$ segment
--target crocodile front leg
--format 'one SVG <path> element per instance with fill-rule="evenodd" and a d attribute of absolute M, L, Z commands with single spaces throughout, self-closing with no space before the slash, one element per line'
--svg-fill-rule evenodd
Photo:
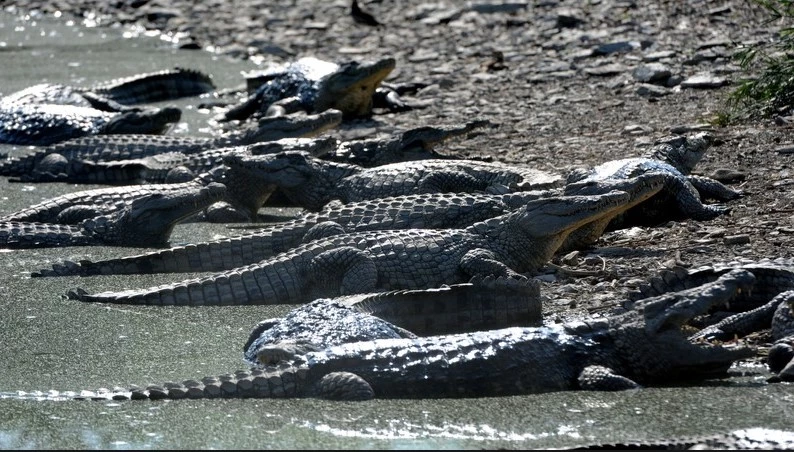
<path fill-rule="evenodd" d="M 345 246 L 323 252 L 311 260 L 309 265 L 308 276 L 310 280 L 309 289 L 312 293 L 317 292 L 319 297 L 329 293 L 336 293 L 343 295 L 371 292 L 375 291 L 378 278 L 378 272 L 376 264 L 368 252 L 349 246 Z"/>
<path fill-rule="evenodd" d="M 522 280 L 527 278 L 516 272 L 500 261 L 492 251 L 480 248 L 478 248 L 467 252 L 460 261 L 460 268 L 463 272 L 472 277 L 490 276 L 505 277 Z"/>
<path fill-rule="evenodd" d="M 675 204 L 680 212 L 688 218 L 698 221 L 705 221 L 713 219 L 730 211 L 729 207 L 718 205 L 706 205 L 701 202 L 699 194 L 695 187 L 685 179 L 674 177 L 668 177 L 665 186 L 672 196 Z"/>
<path fill-rule="evenodd" d="M 704 176 L 688 175 L 687 178 L 689 182 L 693 185 L 703 198 L 712 198 L 721 201 L 728 201 L 737 199 L 743 196 L 743 192 L 734 190 L 718 181 Z"/>

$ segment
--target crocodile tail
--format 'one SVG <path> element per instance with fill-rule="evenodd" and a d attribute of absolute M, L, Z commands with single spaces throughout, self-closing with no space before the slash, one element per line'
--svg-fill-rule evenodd
<path fill-rule="evenodd" d="M 129 105 L 164 101 L 203 94 L 214 90 L 215 86 L 210 76 L 199 71 L 178 67 L 174 69 L 139 75 L 118 80 L 90 89 L 94 93 L 101 94 L 121 104 Z"/>
<path fill-rule="evenodd" d="M 197 380 L 188 380 L 178 383 L 169 382 L 162 385 L 152 385 L 145 387 L 102 389 L 87 391 L 34 391 L 0 392 L 0 399 L 37 400 L 59 401 L 66 400 L 149 400 L 172 399 L 241 398 L 282 398 L 303 396 L 308 369 L 301 366 L 281 365 L 258 369 L 240 370 L 231 374 L 207 377 Z"/>
<path fill-rule="evenodd" d="M 288 250 L 300 244 L 304 233 L 315 223 L 297 219 L 265 228 L 253 233 L 209 242 L 173 247 L 168 249 L 149 252 L 137 255 L 99 261 L 82 260 L 78 262 L 69 261 L 53 264 L 52 269 L 44 269 L 31 273 L 31 277 L 109 275 L 110 274 L 141 274 L 195 272 L 219 272 L 252 264 L 271 257 Z"/>
<path fill-rule="evenodd" d="M 207 276 L 149 288 L 90 294 L 81 288 L 71 289 L 66 294 L 66 298 L 87 302 L 101 302 L 118 304 L 196 306 L 280 304 L 290 304 L 307 302 L 300 280 L 300 275 L 296 274 L 299 264 L 288 257 L 233 269 Z"/>

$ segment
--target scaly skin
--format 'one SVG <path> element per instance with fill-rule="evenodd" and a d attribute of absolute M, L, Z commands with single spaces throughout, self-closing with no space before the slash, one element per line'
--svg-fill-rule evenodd
<path fill-rule="evenodd" d="M 201 95 L 212 91 L 216 88 L 210 76 L 199 71 L 190 69 L 176 67 L 172 69 L 140 74 L 104 82 L 82 90 L 109 98 L 121 104 L 127 105 L 157 102 Z"/>
<path fill-rule="evenodd" d="M 514 212 L 477 223 L 465 229 L 410 229 L 339 234 L 334 230 L 326 231 L 325 236 L 264 261 L 202 278 L 147 289 L 89 294 L 80 289 L 68 291 L 69 298 L 87 301 L 166 305 L 262 304 L 306 303 L 316 298 L 384 290 L 419 289 L 466 282 L 475 275 L 520 276 L 516 273 L 532 271 L 544 265 L 571 231 L 628 201 L 628 195 L 620 191 L 604 195 L 589 197 L 565 197 L 534 200 Z"/>
<path fill-rule="evenodd" d="M 380 84 L 394 68 L 396 64 L 394 58 L 385 58 L 375 62 L 361 63 L 352 62 L 340 65 L 311 58 L 303 58 L 276 71 L 264 74 L 263 81 L 248 98 L 238 105 L 231 108 L 222 116 L 221 120 L 245 120 L 252 116 L 277 115 L 303 110 L 309 113 L 321 112 L 331 108 L 341 111 L 345 118 L 367 116 L 372 113 L 373 95 Z M 256 83 L 249 79 L 249 87 Z"/>
<path fill-rule="evenodd" d="M 196 186 L 191 189 L 186 188 L 178 192 L 164 193 L 150 193 L 137 198 L 124 208 L 113 214 L 94 217 L 84 220 L 78 225 L 56 225 L 44 223 L 20 223 L 16 222 L 0 223 L 0 246 L 6 248 L 23 248 L 101 245 L 147 247 L 166 246 L 174 226 L 181 221 L 222 198 L 225 188 L 222 184 L 211 184 L 205 187 Z"/>
<path fill-rule="evenodd" d="M 633 301 L 655 296 L 665 293 L 691 288 L 716 279 L 721 275 L 738 268 L 748 270 L 763 282 L 751 293 L 732 303 L 732 309 L 739 311 L 755 308 L 765 303 L 781 292 L 794 289 L 794 260 L 787 258 L 765 259 L 757 261 L 747 260 L 708 264 L 688 270 L 680 267 L 662 271 L 659 275 L 649 278 L 647 282 L 628 294 L 629 299 Z"/>
<path fill-rule="evenodd" d="M 752 428 L 711 435 L 655 440 L 626 441 L 618 443 L 590 445 L 571 448 L 565 450 L 789 450 L 794 449 L 794 432 L 762 428 Z"/>
<path fill-rule="evenodd" d="M 510 165 L 466 160 L 441 160 L 431 159 L 399 163 L 364 169 L 354 165 L 331 162 L 315 158 L 306 153 L 296 151 L 258 156 L 228 155 L 223 162 L 230 167 L 245 168 L 265 182 L 276 185 L 293 203 L 310 210 L 318 210 L 332 200 L 337 199 L 345 203 L 408 194 L 454 192 L 483 192 L 503 193 L 556 187 L 561 181 L 560 177 L 529 168 L 519 168 Z"/>
<path fill-rule="evenodd" d="M 85 260 L 77 263 L 69 261 L 55 265 L 50 269 L 34 272 L 31 276 L 168 273 L 222 271 L 255 263 L 302 244 L 315 235 L 311 230 L 331 227 L 320 223 L 335 222 L 345 233 L 391 229 L 430 228 L 460 228 L 512 211 L 535 199 L 554 196 L 554 191 L 533 192 L 518 192 L 502 195 L 451 193 L 408 195 L 344 204 L 332 204 L 318 212 L 308 212 L 293 220 L 269 226 L 248 234 L 173 248 L 156 252 L 95 262 Z M 637 178 L 589 184 L 580 188 L 581 194 L 603 194 L 615 190 L 627 192 L 630 197 L 629 206 L 646 199 L 661 188 L 662 179 L 656 175 L 644 175 Z M 597 239 L 611 217 L 607 214 L 601 219 L 595 220 L 574 230 L 564 243 L 590 244 Z"/>
<path fill-rule="evenodd" d="M 320 114 L 301 117 L 264 118 L 256 127 L 250 127 L 218 137 L 176 137 L 139 134 L 106 135 L 85 137 L 68 140 L 21 156 L 11 158 L 0 164 L 0 175 L 19 176 L 11 181 L 34 182 L 62 181 L 67 182 L 130 183 L 148 179 L 147 168 L 162 169 L 162 165 L 154 165 L 145 159 L 166 154 L 183 156 L 183 161 L 189 161 L 207 150 L 275 141 L 281 139 L 314 136 L 340 124 L 342 119 L 341 113 L 335 110 L 329 110 Z M 108 168 L 116 168 L 122 165 L 128 169 L 127 173 L 114 173 Z"/>
<path fill-rule="evenodd" d="M 383 339 L 343 344 L 296 355 L 286 354 L 276 363 L 221 376 L 128 390 L 71 392 L 29 392 L 3 393 L 0 397 L 47 399 L 135 399 L 245 397 L 319 397 L 348 400 L 379 398 L 426 398 L 499 396 L 579 389 L 592 390 L 616 390 L 637 388 L 639 384 L 670 383 L 682 378 L 689 379 L 723 377 L 733 362 L 754 355 L 754 349 L 739 346 L 729 347 L 687 342 L 680 328 L 683 323 L 717 305 L 728 302 L 739 292 L 749 290 L 755 282 L 753 275 L 743 270 L 735 270 L 704 286 L 647 300 L 625 314 L 603 319 L 537 328 L 513 328 L 412 339 Z M 264 359 L 274 356 L 265 352 Z"/>

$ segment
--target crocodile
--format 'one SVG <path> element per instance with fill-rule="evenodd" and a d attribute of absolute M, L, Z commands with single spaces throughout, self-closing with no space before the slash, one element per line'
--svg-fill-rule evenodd
<path fill-rule="evenodd" d="M 682 267 L 676 267 L 662 272 L 628 294 L 630 300 L 635 302 L 662 294 L 686 289 L 716 280 L 720 276 L 737 269 L 751 272 L 756 278 L 758 282 L 753 290 L 734 300 L 729 307 L 702 317 L 695 325 L 702 329 L 689 337 L 692 341 L 726 341 L 745 336 L 760 330 L 770 329 L 772 340 L 776 341 L 768 355 L 768 364 L 771 371 L 778 374 L 774 378 L 790 381 L 794 381 L 794 317 L 792 313 L 794 298 L 794 260 L 785 258 L 755 260 L 743 260 L 705 265 L 688 270 Z"/>
<path fill-rule="evenodd" d="M 54 264 L 52 268 L 33 272 L 32 276 L 94 275 L 101 274 L 130 274 L 222 271 L 255 263 L 302 244 L 315 236 L 315 230 L 328 227 L 327 221 L 340 226 L 346 233 L 390 229 L 431 228 L 459 228 L 510 212 L 533 200 L 552 196 L 550 191 L 529 191 L 497 195 L 478 193 L 446 193 L 407 195 L 355 202 L 347 204 L 331 203 L 318 212 L 305 212 L 294 219 L 265 227 L 247 234 L 136 255 L 94 262 L 87 260 L 76 262 L 70 261 Z M 595 195 L 615 190 L 627 192 L 631 199 L 624 205 L 631 205 L 654 194 L 661 188 L 662 178 L 655 174 L 647 174 L 632 179 L 608 181 L 580 186 L 581 195 Z M 603 227 L 603 220 L 597 219 L 574 230 L 564 242 L 575 236 L 575 242 L 582 242 Z"/>
<path fill-rule="evenodd" d="M 316 239 L 266 260 L 203 277 L 151 288 L 91 294 L 80 288 L 67 291 L 68 298 L 92 302 L 168 305 L 269 304 L 306 303 L 317 298 L 385 290 L 420 289 L 466 282 L 478 274 L 522 278 L 521 272 L 534 271 L 548 261 L 570 231 L 627 202 L 629 197 L 624 191 L 596 196 L 573 196 L 535 200 L 512 212 L 474 224 L 464 229 L 414 229 L 358 232 L 345 234 L 334 226 L 318 230 Z"/>
<path fill-rule="evenodd" d="M 86 219 L 76 225 L 63 225 L 44 223 L 5 222 L 0 224 L 0 248 L 28 248 L 70 246 L 92 246 L 103 245 L 141 247 L 158 247 L 167 246 L 172 230 L 176 224 L 210 204 L 222 198 L 225 188 L 222 184 L 211 184 L 205 187 L 196 187 L 166 194 L 160 193 L 152 193 L 139 197 L 123 209 L 108 215 L 101 215 Z"/>
<path fill-rule="evenodd" d="M 629 177 L 649 172 L 658 172 L 665 175 L 667 181 L 663 190 L 647 201 L 628 210 L 614 219 L 609 227 L 614 229 L 636 225 L 653 226 L 666 221 L 690 218 L 699 221 L 709 220 L 730 212 L 730 208 L 720 205 L 704 205 L 700 197 L 710 197 L 722 201 L 734 200 L 742 196 L 741 192 L 736 191 L 710 178 L 689 174 L 711 145 L 713 138 L 708 132 L 702 132 L 688 137 L 680 136 L 661 138 L 646 156 L 609 161 L 590 169 L 576 169 L 570 172 L 567 178 L 568 183 Z"/>
<path fill-rule="evenodd" d="M 542 327 L 518 327 L 418 338 L 397 338 L 347 343 L 293 355 L 287 350 L 277 363 L 260 365 L 229 374 L 148 387 L 78 392 L 40 391 L 0 393 L 0 397 L 58 400 L 91 399 L 106 400 L 204 398 L 271 398 L 316 397 L 339 400 L 365 400 L 375 398 L 428 398 L 500 396 L 572 390 L 622 390 L 660 383 L 669 384 L 679 380 L 724 377 L 733 362 L 754 356 L 755 348 L 737 344 L 717 345 L 689 342 L 680 328 L 685 322 L 717 305 L 729 302 L 737 293 L 751 289 L 755 281 L 752 274 L 744 270 L 735 270 L 701 287 L 644 300 L 628 312 L 608 317 Z M 263 357 L 273 357 L 271 349 Z"/>
<path fill-rule="evenodd" d="M 52 198 L 18 211 L 5 214 L 1 218 L 6 221 L 28 221 L 47 222 L 59 224 L 73 224 L 93 215 L 111 213 L 128 205 L 139 195 L 160 192 L 168 193 L 177 192 L 183 189 L 194 189 L 214 183 L 220 183 L 226 186 L 225 195 L 215 203 L 205 209 L 199 217 L 209 221 L 248 221 L 256 217 L 258 210 L 273 190 L 272 186 L 261 183 L 259 179 L 248 176 L 243 172 L 237 172 L 220 166 L 200 174 L 187 182 L 137 185 L 125 185 L 79 191 Z M 117 170 L 125 173 L 130 170 L 122 165 Z"/>
<path fill-rule="evenodd" d="M 173 69 L 140 74 L 95 84 L 90 87 L 76 87 L 60 84 L 45 83 L 32 86 L 0 98 L 0 104 L 46 104 L 69 105 L 95 108 L 104 111 L 124 111 L 128 105 L 166 101 L 208 93 L 216 88 L 210 76 L 196 70 L 177 67 Z"/>
<path fill-rule="evenodd" d="M 143 178 L 147 183 L 170 182 L 178 182 L 191 179 L 204 172 L 209 171 L 216 167 L 223 165 L 223 158 L 230 153 L 238 153 L 248 155 L 261 155 L 296 150 L 309 153 L 315 156 L 321 156 L 330 152 L 336 147 L 337 140 L 331 137 L 323 137 L 321 138 L 285 138 L 277 140 L 238 146 L 211 148 L 194 154 L 188 155 L 177 152 L 150 156 L 138 160 L 144 167 Z"/>
<path fill-rule="evenodd" d="M 175 184 L 155 184 L 109 187 L 78 191 L 54 197 L 20 210 L 0 216 L 0 222 L 32 222 L 58 224 L 66 225 L 79 223 L 95 216 L 112 214 L 130 206 L 135 199 L 158 193 L 167 196 L 178 196 L 181 192 L 197 190 L 206 184 L 202 184 L 195 181 Z"/>
<path fill-rule="evenodd" d="M 445 126 L 425 126 L 412 129 L 399 133 L 385 139 L 353 140 L 339 143 L 335 150 L 321 157 L 326 160 L 357 165 L 364 167 L 374 167 L 388 164 L 414 160 L 454 158 L 438 153 L 433 149 L 436 145 L 452 138 L 469 134 L 481 128 L 495 126 L 488 120 L 476 120 L 461 124 L 457 124 Z"/>
<path fill-rule="evenodd" d="M 318 114 L 298 117 L 284 116 L 262 119 L 257 137 L 263 141 L 254 144 L 252 139 L 233 140 L 228 136 L 210 139 L 163 137 L 141 135 L 131 136 L 103 136 L 70 140 L 28 157 L 9 162 L 6 170 L 0 165 L 0 173 L 14 173 L 22 176 L 10 180 L 16 182 L 40 182 L 103 183 L 108 184 L 148 182 L 153 183 L 185 181 L 222 163 L 222 158 L 231 148 L 246 145 L 253 155 L 291 150 L 303 150 L 323 159 L 368 167 L 405 161 L 433 158 L 451 158 L 432 150 L 436 144 L 491 124 L 487 121 L 474 121 L 461 125 L 415 128 L 384 139 L 355 140 L 340 142 L 330 137 L 298 141 L 288 138 L 276 139 L 278 133 L 285 129 L 284 124 L 295 124 L 296 128 L 282 131 L 297 136 L 313 136 L 338 125 L 342 120 L 341 111 L 327 110 Z"/>
<path fill-rule="evenodd" d="M 781 292 L 794 289 L 794 259 L 788 258 L 775 258 L 771 259 L 752 260 L 748 259 L 708 264 L 689 269 L 678 266 L 663 270 L 657 275 L 652 277 L 627 293 L 627 298 L 631 302 L 673 291 L 694 287 L 715 279 L 721 275 L 735 269 L 744 269 L 751 272 L 763 281 L 751 294 L 734 301 L 730 306 L 733 311 L 746 311 L 757 307 L 765 303 Z"/>
<path fill-rule="evenodd" d="M 142 109 L 126 105 L 169 100 L 204 93 L 214 89 L 210 77 L 197 71 L 177 68 L 176 69 L 144 74 L 104 83 L 88 88 L 82 88 L 56 84 L 39 84 L 8 95 L 0 99 L 0 143 L 28 145 L 47 145 L 73 138 L 87 135 L 129 133 L 160 134 L 181 117 L 181 109 L 170 107 Z"/>
<path fill-rule="evenodd" d="M 518 326 L 538 326 L 542 323 L 539 281 L 487 277 L 474 279 L 468 283 L 421 290 L 405 290 L 343 296 L 330 299 L 319 299 L 290 311 L 283 317 L 262 321 L 253 329 L 243 348 L 245 359 L 252 364 L 277 362 L 287 348 L 292 351 L 316 349 L 353 342 L 388 338 L 430 336 Z M 272 352 L 264 361 L 265 347 Z"/>
<path fill-rule="evenodd" d="M 219 119 L 226 121 L 233 120 L 245 120 L 253 116 L 270 116 L 290 113 L 301 110 L 311 113 L 321 112 L 328 109 L 335 109 L 341 111 L 345 118 L 368 116 L 372 113 L 374 95 L 381 82 L 389 75 L 396 65 L 394 58 L 384 58 L 374 62 L 349 62 L 342 65 L 309 57 L 263 73 L 246 76 L 250 94 L 245 100 L 227 110 Z"/>
<path fill-rule="evenodd" d="M 567 448 L 558 450 L 789 450 L 794 449 L 794 432 L 763 428 L 749 428 L 736 430 L 724 433 L 686 437 L 668 438 L 656 440 L 636 440 L 622 441 L 617 443 L 597 444 Z"/>
<path fill-rule="evenodd" d="M 562 183 L 562 177 L 538 170 L 499 163 L 449 159 L 431 159 L 403 162 L 366 169 L 356 165 L 326 161 L 299 151 L 288 151 L 275 154 L 257 156 L 229 155 L 224 158 L 224 163 L 232 168 L 239 167 L 244 168 L 263 181 L 278 186 L 279 190 L 292 202 L 309 210 L 318 210 L 336 198 L 343 203 L 416 193 L 463 192 L 482 192 L 501 193 L 551 188 Z"/>
<path fill-rule="evenodd" d="M 328 110 L 319 114 L 303 116 L 288 116 L 262 119 L 255 125 L 217 137 L 184 137 L 135 134 L 105 135 L 76 138 L 7 159 L 0 164 L 0 175 L 17 176 L 13 181 L 30 182 L 46 182 L 61 181 L 65 182 L 134 183 L 140 178 L 145 178 L 148 169 L 155 165 L 145 159 L 163 155 L 180 156 L 177 162 L 195 159 L 195 155 L 213 149 L 247 145 L 295 137 L 308 137 L 320 134 L 340 124 L 342 120 L 342 114 L 335 110 Z M 112 169 L 121 167 L 127 170 L 113 173 Z M 180 163 L 172 163 L 176 167 Z"/>
<path fill-rule="evenodd" d="M 68 105 L 40 104 L 4 105 L 0 102 L 0 143 L 26 145 L 48 145 L 69 139 L 88 135 L 129 133 L 158 134 L 164 133 L 172 124 L 181 118 L 181 110 L 175 107 L 137 109 L 121 112 L 106 112 L 93 108 Z"/>

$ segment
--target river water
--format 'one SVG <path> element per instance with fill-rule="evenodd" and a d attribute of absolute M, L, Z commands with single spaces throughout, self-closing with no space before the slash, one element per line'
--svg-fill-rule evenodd
<path fill-rule="evenodd" d="M 223 400 L 135 402 L 0 400 L 0 449 L 53 448 L 153 449 L 190 448 L 277 448 L 412 449 L 543 448 L 632 439 L 651 439 L 755 427 L 791 429 L 794 388 L 789 385 L 767 385 L 765 369 L 742 367 L 730 379 L 686 387 L 666 387 L 614 393 L 570 392 L 502 398 L 431 400 L 378 400 L 345 404 L 318 400 Z M 288 307 L 241 307 L 185 308 L 86 304 L 61 298 L 68 288 L 80 286 L 91 292 L 148 286 L 177 280 L 174 275 L 30 279 L 28 273 L 63 260 L 98 259 L 128 255 L 142 250 L 107 247 L 78 247 L 0 252 L 0 391 L 74 390 L 164 382 L 226 373 L 242 367 L 241 350 L 250 329 L 262 319 L 281 315 Z M 176 51 L 169 41 L 124 30 L 87 28 L 51 18 L 21 18 L 0 12 L 0 93 L 5 94 L 41 82 L 81 85 L 180 65 L 212 73 L 219 88 L 230 88 L 242 84 L 241 72 L 255 68 L 253 63 L 226 59 L 203 51 Z M 8 212 L 65 192 L 87 189 L 92 186 L 61 184 L 14 184 L 0 179 L 0 212 Z M 235 233 L 222 225 L 188 224 L 176 227 L 172 244 L 200 241 Z M 173 133 L 207 134 L 207 114 L 194 109 L 196 98 L 177 103 L 186 114 Z"/>

